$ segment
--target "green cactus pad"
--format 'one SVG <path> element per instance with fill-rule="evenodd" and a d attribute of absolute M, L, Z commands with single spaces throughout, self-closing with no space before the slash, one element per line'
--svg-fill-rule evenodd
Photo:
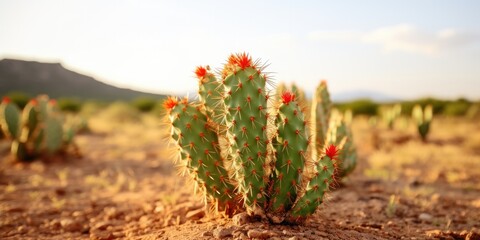
<path fill-rule="evenodd" d="M 296 96 L 288 92 L 282 93 L 282 102 L 280 105 L 275 124 L 278 128 L 275 150 L 276 156 L 275 169 L 272 176 L 273 182 L 272 190 L 270 198 L 271 204 L 271 211 L 281 213 L 290 210 L 297 196 L 297 192 L 300 190 L 301 178 L 307 154 L 308 141 L 308 137 L 306 133 L 306 124 L 304 115 L 295 99 Z"/>
<path fill-rule="evenodd" d="M 265 193 L 267 184 L 269 180 L 265 173 L 266 163 L 266 159 L 268 155 L 268 146 L 270 142 L 267 136 L 267 121 L 269 117 L 267 110 L 267 105 L 268 95 L 265 90 L 266 78 L 261 72 L 252 62 L 251 58 L 245 54 L 237 54 L 233 60 L 229 60 L 230 64 L 228 69 L 224 69 L 224 73 L 230 73 L 223 81 L 225 89 L 225 102 L 227 109 L 227 120 L 228 134 L 231 145 L 231 151 L 235 175 L 234 177 L 238 183 L 238 190 L 243 196 L 245 206 L 249 212 L 255 212 L 266 208 L 266 200 Z"/>
<path fill-rule="evenodd" d="M 197 67 L 195 72 L 199 81 L 199 90 L 198 90 L 200 102 L 206 107 L 207 116 L 220 126 L 225 124 L 225 105 L 223 99 L 223 87 L 221 84 L 211 72 L 209 66 L 205 67 Z"/>
<path fill-rule="evenodd" d="M 310 117 L 316 124 L 312 124 L 312 138 L 314 139 L 313 155 L 320 153 L 325 146 L 325 140 L 327 135 L 328 127 L 330 116 L 330 112 L 332 108 L 332 104 L 328 90 L 326 82 L 322 81 L 320 85 L 317 88 L 312 100 L 311 113 Z"/>
<path fill-rule="evenodd" d="M 224 166 L 224 162 L 220 154 L 218 138 L 215 131 L 212 129 L 207 120 L 207 116 L 202 112 L 200 108 L 194 106 L 186 100 L 179 102 L 173 98 L 168 98 L 164 104 L 168 112 L 171 125 L 171 134 L 172 138 L 180 148 L 182 158 L 182 162 L 186 167 L 189 173 L 201 189 L 204 189 L 206 194 L 211 201 L 218 201 L 219 205 L 227 210 L 233 206 L 234 198 L 234 186 L 229 182 L 228 173 Z"/>
<path fill-rule="evenodd" d="M 25 107 L 23 110 L 22 115 L 22 125 L 27 128 L 29 129 L 28 139 L 29 138 L 31 138 L 32 134 L 34 134 L 36 127 L 37 129 L 38 119 L 38 115 L 36 111 L 36 101 L 30 101 Z"/>
<path fill-rule="evenodd" d="M 11 139 L 15 139 L 19 137 L 20 131 L 20 114 L 21 114 L 20 110 L 15 104 L 8 102 L 2 102 L 0 105 L 0 118 L 2 130 L 5 135 L 6 136 Z"/>
<path fill-rule="evenodd" d="M 341 178 L 346 176 L 354 170 L 356 166 L 357 160 L 357 155 L 355 146 L 353 142 L 353 137 L 350 129 L 345 122 L 344 117 L 338 110 L 333 110 L 331 116 L 327 136 L 326 140 L 327 144 L 333 144 L 340 147 L 339 154 L 337 158 L 339 165 L 339 175 Z"/>
<path fill-rule="evenodd" d="M 314 213 L 318 206 L 324 202 L 325 195 L 329 190 L 335 182 L 336 166 L 337 164 L 336 159 L 336 155 L 338 151 L 335 146 L 331 145 L 326 150 L 325 156 L 322 157 L 315 166 L 316 172 L 313 178 L 309 181 L 304 193 L 298 200 L 295 204 L 291 211 L 291 217 L 296 218 L 302 218 L 310 215 Z"/>
<path fill-rule="evenodd" d="M 45 124 L 45 145 L 46 149 L 49 153 L 53 153 L 57 151 L 62 147 L 63 139 L 63 131 L 61 122 L 57 119 L 52 117 L 50 117 L 46 119 Z"/>

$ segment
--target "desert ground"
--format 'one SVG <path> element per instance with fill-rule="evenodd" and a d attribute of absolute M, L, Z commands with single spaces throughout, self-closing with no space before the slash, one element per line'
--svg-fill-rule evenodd
<path fill-rule="evenodd" d="M 7 239 L 248 239 L 480 239 L 480 123 L 463 118 L 435 118 L 427 142 L 421 142 L 415 130 L 415 126 L 404 118 L 397 121 L 392 131 L 380 123 L 374 126 L 364 117 L 355 117 L 352 126 L 359 157 L 358 168 L 329 194 L 327 203 L 322 205 L 303 225 L 295 226 L 270 224 L 264 221 L 245 218 L 245 214 L 240 214 L 231 219 L 211 215 L 207 213 L 200 198 L 194 194 L 192 185 L 171 160 L 172 152 L 163 142 L 164 128 L 155 116 L 147 115 L 138 120 L 118 121 L 102 117 L 92 117 L 89 122 L 91 131 L 75 137 L 82 156 L 61 156 L 29 163 L 14 163 L 9 155 L 9 142 L 0 139 L 0 239 Z"/>

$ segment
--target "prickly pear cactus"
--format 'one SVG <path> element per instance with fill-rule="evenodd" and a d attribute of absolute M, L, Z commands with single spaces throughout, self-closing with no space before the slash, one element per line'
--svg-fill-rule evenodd
<path fill-rule="evenodd" d="M 230 213 L 234 207 L 235 194 L 234 187 L 230 182 L 227 171 L 224 165 L 225 163 L 221 156 L 219 148 L 218 136 L 208 121 L 207 117 L 201 110 L 201 108 L 190 103 L 185 99 L 179 102 L 176 98 L 170 98 L 165 102 L 165 106 L 168 111 L 171 124 L 171 136 L 180 150 L 181 162 L 195 181 L 197 188 L 203 192 L 207 201 L 213 204 L 217 209 L 225 210 Z"/>
<path fill-rule="evenodd" d="M 63 126 L 62 117 L 60 112 L 54 101 L 50 100 L 47 96 L 39 96 L 28 103 L 22 111 L 14 104 L 5 98 L 0 105 L 0 120 L 3 133 L 12 141 L 11 152 L 15 159 L 21 161 L 26 161 L 34 159 L 37 157 L 54 154 L 66 150 L 68 146 L 73 145 L 73 138 L 74 134 L 70 130 L 66 136 Z"/>
<path fill-rule="evenodd" d="M 278 108 L 278 113 L 275 122 L 277 129 L 275 152 L 276 161 L 274 170 L 272 174 L 272 190 L 270 194 L 270 211 L 276 213 L 284 213 L 289 211 L 295 202 L 298 193 L 301 190 L 302 176 L 307 157 L 307 150 L 309 141 L 306 129 L 306 123 L 304 115 L 295 98 L 297 96 L 289 92 L 282 93 L 282 101 Z"/>
<path fill-rule="evenodd" d="M 267 204 L 266 197 L 266 190 L 269 180 L 265 173 L 267 165 L 268 149 L 270 141 L 267 137 L 267 122 L 268 118 L 267 103 L 269 96 L 265 86 L 267 82 L 266 76 L 261 72 L 262 68 L 254 64 L 250 56 L 246 54 L 239 54 L 231 58 L 225 70 L 226 76 L 222 81 L 225 94 L 224 98 L 226 106 L 227 130 L 227 135 L 231 145 L 231 154 L 233 162 L 234 177 L 238 184 L 239 191 L 243 196 L 246 208 L 248 212 L 260 212 L 265 209 Z"/>
<path fill-rule="evenodd" d="M 312 127 L 312 137 L 314 140 L 312 150 L 312 155 L 316 155 L 320 153 L 325 146 L 325 141 L 327 134 L 329 124 L 330 116 L 330 112 L 332 108 L 332 103 L 330 99 L 330 95 L 328 91 L 326 81 L 322 81 L 317 88 L 313 96 L 311 107 L 311 118 L 314 123 L 311 127 Z"/>
<path fill-rule="evenodd" d="M 400 104 L 394 104 L 396 105 L 382 109 L 381 113 L 384 121 L 388 127 L 389 129 L 393 129 L 395 121 L 397 120 L 401 113 L 402 109 Z"/>
<path fill-rule="evenodd" d="M 225 104 L 223 100 L 224 92 L 223 86 L 217 79 L 214 74 L 210 73 L 210 67 L 208 66 L 204 67 L 200 66 L 194 71 L 196 75 L 199 80 L 199 99 L 205 107 L 206 112 L 209 118 L 219 125 L 225 125 Z"/>
<path fill-rule="evenodd" d="M 349 174 L 355 169 L 357 161 L 357 155 L 355 146 L 353 142 L 353 137 L 350 129 L 346 123 L 351 120 L 345 120 L 346 116 L 341 114 L 338 110 L 332 110 L 329 125 L 329 130 L 326 139 L 327 144 L 333 144 L 337 146 L 341 149 L 338 154 L 338 168 L 339 178 L 343 178 Z"/>
<path fill-rule="evenodd" d="M 292 211 L 291 218 L 293 218 L 297 221 L 306 217 L 314 213 L 318 206 L 323 203 L 326 194 L 335 183 L 337 164 L 337 156 L 339 149 L 333 144 L 326 148 L 319 161 L 315 163 L 315 174 L 306 187 L 303 194 L 298 200 Z"/>
<path fill-rule="evenodd" d="M 4 97 L 1 104 L 0 105 L 0 120 L 1 124 L 0 125 L 4 134 L 7 138 L 13 138 L 13 139 L 18 137 L 20 130 L 20 110 L 17 105 L 11 102 L 9 98 L 8 97 Z"/>
<path fill-rule="evenodd" d="M 203 194 L 204 198 L 218 210 L 225 211 L 230 215 L 234 211 L 246 210 L 249 214 L 269 219 L 272 223 L 299 223 L 314 212 L 323 201 L 325 196 L 339 178 L 352 171 L 356 162 L 356 155 L 348 125 L 342 118 L 330 123 L 332 105 L 325 82 L 321 83 L 316 92 L 313 101 L 309 104 L 302 90 L 294 85 L 291 92 L 281 83 L 275 97 L 271 99 L 267 88 L 268 80 L 259 61 L 253 61 L 247 53 L 231 55 L 217 78 L 208 67 L 198 67 L 195 72 L 199 81 L 199 102 L 178 101 L 175 97 L 167 99 L 164 105 L 168 112 L 169 136 L 177 148 L 180 161 Z M 306 117 L 305 108 L 301 105 L 311 105 L 311 125 Z"/>
<path fill-rule="evenodd" d="M 427 141 L 427 137 L 430 129 L 430 125 L 433 117 L 433 109 L 431 105 L 427 105 L 423 111 L 420 105 L 415 105 L 412 111 L 412 116 L 417 125 L 417 130 L 423 142 Z"/>

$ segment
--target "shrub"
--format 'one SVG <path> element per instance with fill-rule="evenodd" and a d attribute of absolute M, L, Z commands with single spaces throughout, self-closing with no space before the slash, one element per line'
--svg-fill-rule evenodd
<path fill-rule="evenodd" d="M 350 102 L 336 104 L 339 110 L 344 111 L 350 109 L 354 115 L 362 115 L 373 116 L 377 114 L 377 112 L 379 105 L 376 103 L 368 99 L 361 99 Z"/>
<path fill-rule="evenodd" d="M 79 100 L 71 98 L 62 98 L 58 100 L 58 104 L 59 108 L 63 111 L 75 113 L 77 113 L 81 110 L 82 106 L 82 104 Z"/>
<path fill-rule="evenodd" d="M 148 112 L 152 111 L 155 107 L 157 103 L 158 102 L 154 99 L 146 97 L 142 97 L 135 99 L 132 103 L 135 108 L 141 112 Z"/>

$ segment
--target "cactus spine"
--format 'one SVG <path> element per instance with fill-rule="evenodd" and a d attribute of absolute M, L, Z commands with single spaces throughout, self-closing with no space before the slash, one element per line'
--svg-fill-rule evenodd
<path fill-rule="evenodd" d="M 253 62 L 249 55 L 244 53 L 230 56 L 218 79 L 211 73 L 209 67 L 198 67 L 195 72 L 199 81 L 199 103 L 190 103 L 186 100 L 179 101 L 174 98 L 169 98 L 164 105 L 168 112 L 170 128 L 170 137 L 176 143 L 181 161 L 200 188 L 204 189 L 205 197 L 216 203 L 223 210 L 240 210 L 244 208 L 249 214 L 264 217 L 275 223 L 288 222 L 297 223 L 313 213 L 324 200 L 324 196 L 335 183 L 336 179 L 351 172 L 356 162 L 356 156 L 349 128 L 342 118 L 330 117 L 332 105 L 325 81 L 320 84 L 311 104 L 308 103 L 303 92 L 297 86 L 292 86 L 293 93 L 287 90 L 285 85 L 280 85 L 274 103 L 269 103 L 270 98 L 266 88 L 267 78 L 258 62 Z M 312 127 L 308 125 L 304 110 L 305 105 L 310 105 Z M 236 201 L 238 196 L 243 201 Z M 223 140 L 226 144 L 218 144 Z M 348 170 L 338 170 L 342 167 Z"/>
<path fill-rule="evenodd" d="M 430 125 L 433 117 L 433 109 L 431 105 L 427 105 L 423 111 L 420 105 L 415 105 L 412 111 L 412 116 L 417 125 L 417 129 L 422 141 L 426 141 L 430 129 Z"/>

